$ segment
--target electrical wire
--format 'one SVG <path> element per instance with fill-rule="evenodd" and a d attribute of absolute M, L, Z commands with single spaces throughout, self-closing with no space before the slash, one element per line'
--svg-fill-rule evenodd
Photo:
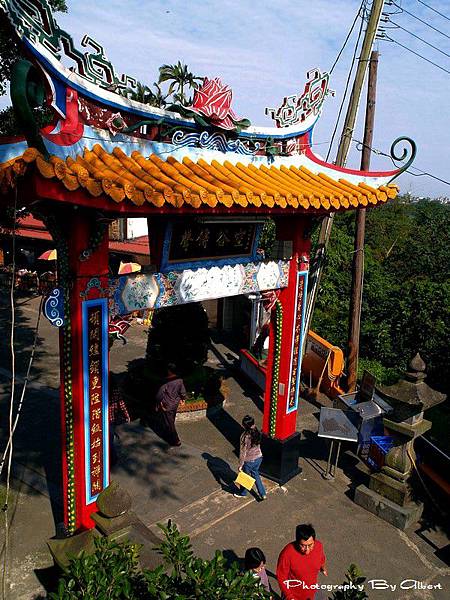
<path fill-rule="evenodd" d="M 39 304 L 37 321 L 36 323 L 33 344 L 29 360 L 26 374 L 23 383 L 22 392 L 16 412 L 16 416 L 14 422 L 8 441 L 0 462 L 0 478 L 1 476 L 8 452 L 16 429 L 23 405 L 27 385 L 29 381 L 30 374 L 35 352 L 37 345 L 38 335 L 44 297 L 45 296 L 41 295 L 40 304 Z"/>
<path fill-rule="evenodd" d="M 426 7 L 439 15 L 444 18 L 450 21 L 450 18 L 446 15 L 442 13 L 426 3 L 421 0 L 416 0 L 420 3 Z"/>
<path fill-rule="evenodd" d="M 450 186 L 450 181 L 445 180 L 435 175 L 428 172 L 422 170 L 417 167 L 413 166 L 405 171 L 411 175 L 416 177 L 421 176 L 428 176 Z M 397 166 L 396 162 L 391 155 L 385 152 L 380 150 L 364 144 L 362 141 L 355 138 L 351 138 L 356 144 L 356 150 L 361 151 L 363 147 L 369 148 L 373 153 L 377 155 L 384 156 L 390 159 L 395 166 Z M 413 173 L 409 170 L 413 169 L 420 172 L 417 174 Z"/>
<path fill-rule="evenodd" d="M 6 487 L 5 502 L 2 511 L 4 515 L 5 523 L 5 536 L 2 575 L 2 594 L 3 600 L 6 600 L 6 579 L 9 548 L 9 531 L 8 506 L 10 491 L 10 480 L 12 459 L 13 447 L 12 433 L 13 423 L 13 410 L 15 391 L 15 354 L 14 343 L 15 321 L 14 289 L 16 266 L 15 256 L 16 242 L 17 193 L 17 187 L 16 185 L 14 198 L 12 248 L 12 276 L 10 290 L 11 316 L 10 348 L 11 354 L 11 374 L 12 372 L 9 417 L 9 434 L 10 444 L 6 482 Z"/>
<path fill-rule="evenodd" d="M 359 17 L 363 15 L 365 11 L 365 6 L 368 0 L 363 0 L 352 24 L 350 29 L 338 54 L 332 66 L 329 71 L 330 76 L 331 75 L 341 56 L 347 44 L 355 26 Z"/>
<path fill-rule="evenodd" d="M 450 186 L 450 181 L 445 180 L 437 176 L 425 171 L 422 171 L 416 167 L 410 167 L 418 171 L 420 172 L 418 173 L 412 173 L 408 168 L 407 172 L 413 176 L 416 177 L 427 176 L 443 183 Z"/>
<path fill-rule="evenodd" d="M 417 39 L 446 56 L 450 58 L 450 54 L 446 52 L 435 46 L 416 34 L 412 32 L 395 22 L 391 20 L 388 21 L 397 27 L 395 28 L 398 28 L 406 32 Z"/>
<path fill-rule="evenodd" d="M 352 58 L 350 69 L 347 78 L 341 103 L 339 109 L 334 129 L 332 135 L 328 151 L 326 157 L 326 162 L 328 162 L 331 151 L 333 146 L 334 140 L 339 124 L 346 98 L 352 74 L 361 37 L 363 28 L 365 11 L 365 4 L 362 13 L 359 11 L 357 16 L 361 18 L 360 28 L 358 34 Z"/>
<path fill-rule="evenodd" d="M 450 35 L 447 34 L 438 29 L 431 25 L 426 21 L 417 16 L 403 8 L 403 7 L 399 5 L 393 0 L 391 0 L 391 2 L 390 3 L 400 9 L 400 11 L 405 13 L 411 16 L 422 23 L 438 33 L 439 33 L 449 39 L 450 39 Z"/>
<path fill-rule="evenodd" d="M 396 44 L 427 62 L 447 73 L 450 74 L 450 70 L 447 69 L 425 57 L 419 53 L 406 46 L 402 44 L 396 40 L 385 34 L 384 35 L 381 39 L 384 39 L 388 41 L 392 42 Z"/>

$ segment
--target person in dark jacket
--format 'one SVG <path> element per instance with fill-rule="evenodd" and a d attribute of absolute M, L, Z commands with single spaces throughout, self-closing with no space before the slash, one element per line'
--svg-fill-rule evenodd
<path fill-rule="evenodd" d="M 181 442 L 177 433 L 175 426 L 176 415 L 179 403 L 186 398 L 186 391 L 183 380 L 176 374 L 176 366 L 171 363 L 167 367 L 167 377 L 165 383 L 161 385 L 156 394 L 156 407 L 160 414 L 164 429 L 165 436 L 171 446 L 180 446 Z"/>

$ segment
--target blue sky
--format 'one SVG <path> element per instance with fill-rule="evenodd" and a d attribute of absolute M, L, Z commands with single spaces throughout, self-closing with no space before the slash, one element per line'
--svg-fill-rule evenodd
<path fill-rule="evenodd" d="M 284 95 L 295 93 L 303 89 L 307 70 L 317 66 L 327 71 L 333 63 L 360 5 L 360 0 L 212 0 L 106 0 L 68 0 L 69 12 L 65 15 L 57 14 L 57 20 L 73 37 L 78 46 L 83 34 L 88 33 L 102 44 L 118 72 L 126 72 L 149 84 L 157 79 L 159 65 L 183 60 L 197 75 L 220 76 L 234 91 L 233 105 L 237 115 L 250 118 L 254 125 L 271 125 L 263 110 L 267 106 L 277 106 Z M 401 135 L 411 136 L 419 146 L 415 166 L 450 181 L 448 132 L 450 128 L 450 115 L 447 105 L 450 88 L 450 75 L 425 62 L 394 43 L 380 42 L 376 48 L 380 50 L 374 146 L 386 152 L 395 138 Z M 332 75 L 330 87 L 337 91 L 334 98 L 328 97 L 314 134 L 315 152 L 326 155 L 340 104 L 355 42 L 354 35 Z M 429 178 L 404 175 L 400 180 L 401 190 L 420 196 L 450 196 L 450 186 Z M 450 37 L 445 37 L 406 13 L 391 17 L 401 25 L 450 55 Z M 450 59 L 402 30 L 390 30 L 389 34 L 399 42 L 450 70 Z M 394 0 L 411 13 L 450 36 L 450 21 L 436 14 L 417 0 Z M 392 169 L 389 158 L 373 156 L 371 169 Z M 424 0 L 430 6 L 450 16 L 448 2 L 440 0 Z M 359 169 L 360 153 L 354 148 L 349 157 L 348 166 Z M 354 138 L 362 139 L 364 110 L 362 106 Z"/>

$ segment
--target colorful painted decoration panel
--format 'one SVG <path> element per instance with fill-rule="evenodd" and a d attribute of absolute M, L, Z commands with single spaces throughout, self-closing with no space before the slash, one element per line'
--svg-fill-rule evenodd
<path fill-rule="evenodd" d="M 319 68 L 311 69 L 307 74 L 307 81 L 303 93 L 296 94 L 285 97 L 281 105 L 277 108 L 266 108 L 265 113 L 273 119 L 274 119 L 277 127 L 286 127 L 294 125 L 298 123 L 303 123 L 310 115 L 319 116 L 323 102 L 327 94 L 334 95 L 334 92 L 328 89 L 329 73 L 321 73 Z"/>
<path fill-rule="evenodd" d="M 249 142 L 244 142 L 239 139 L 229 139 L 223 134 L 215 132 L 213 134 L 206 131 L 191 133 L 187 133 L 181 130 L 176 130 L 172 137 L 172 142 L 175 146 L 182 147 L 197 147 L 210 150 L 218 150 L 224 152 L 235 152 L 244 155 L 253 155 L 263 148 L 263 144 L 254 141 L 251 147 Z"/>
<path fill-rule="evenodd" d="M 290 367 L 289 388 L 286 412 L 289 413 L 298 409 L 298 405 L 302 356 L 302 350 L 304 335 L 304 320 L 306 304 L 307 290 L 307 284 L 308 272 L 298 272 L 297 277 L 296 310 L 292 339 L 291 365 Z"/>
<path fill-rule="evenodd" d="M 43 308 L 44 315 L 52 325 L 56 327 L 60 327 L 64 325 L 64 294 L 62 288 L 56 288 L 51 291 L 51 293 L 46 297 Z"/>
<path fill-rule="evenodd" d="M 85 443 L 85 464 L 86 500 L 87 504 L 94 502 L 101 491 L 109 485 L 108 475 L 109 471 L 108 390 L 108 306 L 106 298 L 85 301 L 82 304 L 83 367 Z"/>
<path fill-rule="evenodd" d="M 140 273 L 110 280 L 110 315 L 123 315 L 138 310 L 157 308 L 249 293 L 287 287 L 289 274 L 289 261 L 264 261 L 264 262 L 229 265 L 195 269 L 186 269 L 182 271 L 171 271 L 167 273 L 144 274 Z"/>

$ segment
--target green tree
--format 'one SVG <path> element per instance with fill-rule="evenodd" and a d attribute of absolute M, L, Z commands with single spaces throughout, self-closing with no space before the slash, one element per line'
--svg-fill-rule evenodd
<path fill-rule="evenodd" d="M 11 71 L 15 63 L 19 60 L 25 57 L 22 46 L 19 42 L 18 37 L 5 12 L 0 9 L 0 96 L 5 95 L 8 88 L 8 84 L 11 78 Z M 20 134 L 20 129 L 17 124 L 13 108 L 10 106 L 0 112 L 0 135 L 5 136 L 14 136 Z M 52 122 L 53 115 L 51 110 L 45 107 L 33 109 L 40 127 L 47 125 Z M 54 11 L 67 12 L 66 0 L 48 0 L 49 5 Z"/>
<path fill-rule="evenodd" d="M 0 96 L 6 93 L 9 80 L 10 80 L 12 67 L 17 60 L 24 57 L 22 47 L 18 42 L 18 38 L 6 14 L 0 8 Z M 66 0 L 47 0 L 52 10 L 60 12 L 67 12 Z"/>
<path fill-rule="evenodd" d="M 158 83 L 170 82 L 168 89 L 168 95 L 173 95 L 174 103 L 178 104 L 187 105 L 191 103 L 192 99 L 186 96 L 186 88 L 191 91 L 197 89 L 197 82 L 202 82 L 204 78 L 195 75 L 189 70 L 188 66 L 179 61 L 173 65 L 164 64 L 159 69 L 160 74 Z"/>
<path fill-rule="evenodd" d="M 367 366 L 377 373 L 382 383 L 390 383 L 405 370 L 410 359 L 419 351 L 427 364 L 428 382 L 444 391 L 449 389 L 449 378 L 450 348 L 447 341 L 450 335 L 450 207 L 431 200 L 411 202 L 409 198 L 401 197 L 394 202 L 367 212 L 363 303 L 362 307 L 360 349 L 361 367 Z M 313 329 L 331 342 L 345 349 L 347 341 L 351 265 L 353 253 L 354 214 L 346 213 L 336 217 L 314 316 Z"/>
<path fill-rule="evenodd" d="M 17 122 L 13 106 L 10 106 L 0 111 L 0 136 L 17 136 L 20 132 L 20 128 Z M 49 107 L 37 107 L 33 109 L 39 128 L 49 125 L 54 120 L 54 113 Z"/>
<path fill-rule="evenodd" d="M 120 91 L 121 95 L 144 104 L 160 108 L 164 108 L 166 105 L 166 98 L 169 96 L 164 94 L 158 83 L 153 83 L 154 89 L 150 88 L 150 87 L 139 82 L 137 82 L 135 89 L 127 88 Z"/>
<path fill-rule="evenodd" d="M 167 102 L 166 101 L 168 95 L 164 94 L 159 84 L 155 82 L 153 85 L 154 89 L 149 89 L 149 97 L 147 103 L 151 106 L 162 108 L 166 106 Z"/>

